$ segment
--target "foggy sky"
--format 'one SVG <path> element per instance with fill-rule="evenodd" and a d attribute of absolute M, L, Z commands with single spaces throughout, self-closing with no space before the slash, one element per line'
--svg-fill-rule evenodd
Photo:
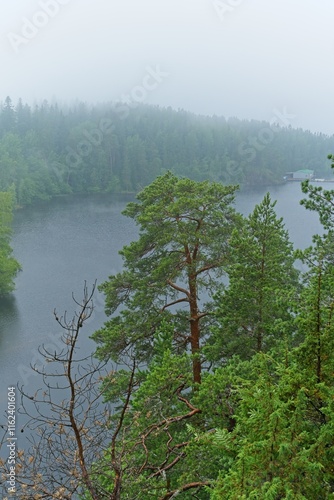
<path fill-rule="evenodd" d="M 334 28 L 334 0 L 11 0 L 0 0 L 1 66 L 0 101 L 9 95 L 15 103 L 19 97 L 31 104 L 47 99 L 70 103 L 77 99 L 93 103 L 98 102 L 127 100 L 180 108 L 203 114 L 233 116 L 240 118 L 271 120 L 278 116 L 286 116 L 281 123 L 334 135 L 333 101 L 334 87 Z"/>

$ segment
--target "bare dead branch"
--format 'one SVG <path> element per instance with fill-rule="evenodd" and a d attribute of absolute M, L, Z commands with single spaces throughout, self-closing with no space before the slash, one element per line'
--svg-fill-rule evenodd
<path fill-rule="evenodd" d="M 167 494 L 160 498 L 160 500 L 167 500 L 171 498 L 175 495 L 175 496 L 180 493 L 196 488 L 201 488 L 206 486 L 210 486 L 210 482 L 192 482 L 194 483 L 189 483 L 180 487 L 179 489 L 168 492 Z"/>

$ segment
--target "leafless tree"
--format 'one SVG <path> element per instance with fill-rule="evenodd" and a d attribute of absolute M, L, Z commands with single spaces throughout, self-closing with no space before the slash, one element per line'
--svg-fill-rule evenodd
<path fill-rule="evenodd" d="M 45 361 L 44 367 L 35 365 L 31 368 L 43 379 L 43 387 L 33 394 L 28 393 L 23 386 L 18 387 L 21 398 L 20 412 L 26 423 L 16 432 L 23 432 L 22 436 L 27 436 L 27 446 L 16 454 L 16 499 L 23 500 L 61 499 L 66 500 L 121 500 L 122 491 L 131 491 L 129 499 L 137 499 L 137 488 L 145 475 L 148 482 L 164 476 L 185 458 L 189 440 L 179 442 L 177 436 L 178 426 L 200 413 L 199 409 L 191 404 L 183 392 L 187 388 L 176 375 L 174 395 L 184 408 L 176 414 L 166 416 L 156 411 L 154 422 L 135 428 L 131 404 L 133 395 L 141 383 L 140 367 L 130 352 L 126 352 L 124 376 L 124 383 L 121 388 L 117 384 L 118 375 L 123 373 L 92 356 L 80 357 L 79 337 L 81 331 L 92 316 L 94 310 L 93 297 L 96 285 L 89 291 L 85 283 L 83 297 L 80 302 L 73 296 L 77 310 L 69 320 L 66 313 L 61 317 L 54 311 L 55 318 L 62 331 L 60 346 L 55 352 L 43 344 L 38 350 Z M 195 481 L 184 485 L 178 490 L 170 490 L 167 480 L 160 498 L 164 500 L 184 491 L 196 490 L 209 485 L 208 481 Z M 162 446 L 166 447 L 162 461 L 151 454 L 148 443 L 152 436 L 168 436 L 162 439 Z M 0 459 L 0 495 L 6 500 L 7 481 L 9 469 L 8 461 Z M 117 407 L 104 403 L 104 397 L 116 392 Z M 6 426 L 2 426 L 5 431 L 1 444 L 6 446 Z"/>
<path fill-rule="evenodd" d="M 130 399 L 136 363 L 132 363 L 127 393 L 117 426 L 111 425 L 112 407 L 102 402 L 104 394 L 108 389 L 108 383 L 101 384 L 102 379 L 111 380 L 106 362 L 99 362 L 92 356 L 80 358 L 78 342 L 80 332 L 93 313 L 94 308 L 93 299 L 96 283 L 89 292 L 85 282 L 82 302 L 72 297 L 78 309 L 70 320 L 66 313 L 59 317 L 54 310 L 55 319 L 62 329 L 61 348 L 52 352 L 43 345 L 38 349 L 45 361 L 45 365 L 42 369 L 35 365 L 31 368 L 43 378 L 43 387 L 34 394 L 27 393 L 24 386 L 18 387 L 21 398 L 20 413 L 28 419 L 21 431 L 28 436 L 28 450 L 17 450 L 16 465 L 16 498 L 22 500 L 53 499 L 72 500 L 84 494 L 91 500 L 118 500 L 120 496 L 122 477 L 121 459 L 116 452 L 116 443 Z M 106 454 L 108 449 L 112 482 L 107 488 L 103 488 L 99 479 L 100 472 L 97 465 Z M 0 470 L 2 477 L 0 488 L 2 498 L 6 498 L 6 481 L 9 470 L 7 460 L 0 460 Z M 6 440 L 6 432 L 2 440 L 3 445 Z"/>

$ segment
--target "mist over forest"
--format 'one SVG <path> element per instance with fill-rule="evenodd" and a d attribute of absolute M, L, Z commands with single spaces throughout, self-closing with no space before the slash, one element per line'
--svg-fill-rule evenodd
<path fill-rule="evenodd" d="M 40 105 L 30 106 L 20 100 L 15 104 L 8 96 L 1 105 L 0 120 L 0 182 L 3 190 L 11 189 L 15 193 L 17 204 L 21 206 L 48 199 L 61 194 L 103 192 L 137 192 L 167 170 L 198 181 L 205 180 L 218 181 L 227 184 L 240 184 L 243 188 L 281 183 L 286 172 L 302 169 L 313 169 L 317 177 L 331 177 L 330 166 L 326 156 L 334 149 L 334 137 L 286 126 L 284 111 L 277 111 L 271 122 L 232 118 L 199 116 L 186 111 L 134 103 L 94 104 L 77 103 L 63 108 L 55 103 L 51 105 L 44 101 Z"/>

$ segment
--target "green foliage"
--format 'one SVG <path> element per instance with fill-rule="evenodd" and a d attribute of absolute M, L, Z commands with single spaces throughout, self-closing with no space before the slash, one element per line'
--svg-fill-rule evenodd
<path fill-rule="evenodd" d="M 307 376 L 310 377 L 312 372 L 312 380 L 329 383 L 333 375 L 332 368 L 327 361 L 331 359 L 334 348 L 334 329 L 333 320 L 334 298 L 334 268 L 333 264 L 334 246 L 334 233 L 331 231 L 321 236 L 314 237 L 314 246 L 307 249 L 303 252 L 299 252 L 299 257 L 308 267 L 308 271 L 303 275 L 305 286 L 303 292 L 300 297 L 299 314 L 296 318 L 297 328 L 303 332 L 304 340 L 298 351 L 307 368 Z"/>
<path fill-rule="evenodd" d="M 326 190 L 321 186 L 317 186 L 311 185 L 308 180 L 302 183 L 302 189 L 303 193 L 307 194 L 309 198 L 304 199 L 300 202 L 306 209 L 318 212 L 320 220 L 326 230 L 334 229 L 334 190 Z M 334 155 L 328 155 L 328 159 L 332 160 L 331 167 L 334 170 Z"/>
<path fill-rule="evenodd" d="M 139 197 L 140 203 L 130 204 L 125 212 L 140 224 L 140 239 L 122 251 L 127 271 L 104 284 L 109 312 L 114 312 L 123 303 L 128 309 L 114 319 L 113 336 L 109 338 L 109 349 L 118 352 L 121 340 L 127 347 L 137 345 L 135 353 L 148 349 L 147 368 L 138 374 L 138 382 L 126 413 L 124 433 L 118 442 L 119 449 L 126 450 L 120 460 L 125 466 L 123 498 L 167 498 L 233 499 L 328 499 L 334 496 L 333 441 L 334 422 L 333 349 L 334 236 L 331 228 L 325 235 L 314 237 L 314 247 L 294 253 L 282 220 L 277 218 L 269 194 L 245 221 L 235 218 L 236 230 L 224 233 L 224 240 L 210 247 L 211 238 L 219 238 L 219 231 L 210 233 L 211 227 L 218 228 L 215 218 L 208 217 L 203 235 L 203 262 L 219 254 L 224 256 L 216 280 L 227 269 L 230 281 L 216 296 L 214 306 L 207 311 L 215 311 L 215 329 L 205 328 L 205 354 L 215 360 L 216 368 L 203 373 L 200 385 L 194 385 L 192 378 L 193 358 L 188 350 L 178 350 L 176 334 L 187 331 L 187 324 L 172 311 L 153 324 L 147 336 L 138 334 L 134 319 L 149 318 L 153 310 L 161 311 L 166 301 L 159 302 L 161 290 L 168 276 L 175 277 L 180 270 L 179 287 L 186 282 L 187 266 L 178 262 L 185 240 L 193 249 L 199 241 L 196 226 L 196 197 L 188 181 L 180 182 L 169 173 Z M 293 264 L 296 257 L 307 266 L 300 283 Z M 187 204 L 183 204 L 182 195 L 191 192 Z M 190 270 L 197 269 L 198 261 L 190 263 Z M 126 387 L 124 371 L 123 376 L 123 401 Z M 198 288 L 207 286 L 204 280 L 198 282 Z M 202 195 L 209 185 L 201 183 Z M 322 213 L 326 211 L 326 204 L 318 207 Z M 129 324 L 135 335 L 126 330 Z M 177 301 L 177 295 L 167 299 Z"/>
<path fill-rule="evenodd" d="M 169 172 L 157 179 L 137 196 L 138 202 L 130 203 L 123 213 L 134 220 L 140 227 L 138 240 L 123 248 L 124 271 L 112 277 L 99 288 L 106 294 L 106 306 L 108 314 L 114 314 L 121 305 L 123 310 L 109 320 L 102 329 L 95 333 L 93 338 L 102 345 L 98 350 L 99 355 L 106 357 L 111 356 L 115 359 L 131 346 L 137 358 L 147 360 L 152 353 L 152 336 L 163 320 L 168 319 L 173 325 L 173 347 L 176 352 L 183 352 L 190 344 L 194 366 L 194 381 L 199 382 L 201 365 L 199 357 L 203 340 L 201 329 L 205 319 L 210 313 L 210 306 L 200 303 L 200 294 L 204 291 L 211 296 L 214 291 L 230 257 L 228 240 L 233 227 L 239 223 L 240 218 L 232 207 L 233 198 L 236 188 L 206 181 L 198 183 L 189 179 L 181 179 Z"/>
<path fill-rule="evenodd" d="M 198 412 L 191 406 L 191 357 L 187 354 L 179 356 L 172 353 L 171 346 L 173 331 L 168 323 L 163 323 L 160 329 L 156 332 L 153 350 L 152 360 L 145 370 L 135 373 L 135 384 L 130 403 L 125 414 L 121 434 L 117 437 L 116 448 L 117 459 L 123 466 L 123 476 L 122 498 L 160 498 L 171 488 L 177 488 L 181 475 L 189 472 L 183 460 L 190 440 L 187 422 L 192 415 Z M 129 371 L 126 384 L 126 371 L 117 374 L 113 373 L 104 381 L 105 386 L 111 386 L 125 394 L 129 381 Z M 103 472 L 101 482 L 105 488 L 109 484 L 112 492 L 114 474 L 109 465 L 111 456 L 107 454 L 104 463 L 98 465 Z M 121 404 L 115 414 L 115 425 L 123 408 Z M 194 470 L 192 476 L 197 477 Z M 114 385 L 118 378 L 119 383 Z"/>
<path fill-rule="evenodd" d="M 249 363 L 250 384 L 249 377 L 236 388 L 239 401 L 235 414 L 237 424 L 232 433 L 231 439 L 234 444 L 235 460 L 228 471 L 221 470 L 219 479 L 212 495 L 213 499 L 224 498 L 228 499 L 247 498 L 269 499 L 290 498 L 311 499 L 332 498 L 333 456 L 331 431 L 333 426 L 333 387 L 322 385 L 321 392 L 325 418 L 320 417 L 323 410 L 319 408 L 314 390 L 320 391 L 320 385 L 314 386 L 312 379 L 301 376 L 301 369 L 308 370 L 293 349 L 287 360 L 282 356 L 279 360 L 263 353 L 255 356 Z"/>
<path fill-rule="evenodd" d="M 12 214 L 13 209 L 12 205 L 13 195 L 9 192 L 1 192 L 0 195 L 0 296 L 7 294 L 14 290 L 14 279 L 21 268 L 19 264 L 12 255 L 12 250 L 10 245 Z"/>
<path fill-rule="evenodd" d="M 217 325 L 213 330 L 211 346 L 208 350 L 209 356 L 216 360 L 227 359 L 233 354 L 238 354 L 244 358 L 250 358 L 255 352 L 266 351 L 281 339 L 292 335 L 292 306 L 296 299 L 298 280 L 298 274 L 294 266 L 294 259 L 293 249 L 284 226 L 283 220 L 277 217 L 274 209 L 276 202 L 271 202 L 269 192 L 260 204 L 256 206 L 253 212 L 244 222 L 241 229 L 235 229 L 229 242 L 233 258 L 228 267 L 229 284 L 221 289 L 215 298 L 215 314 L 217 321 Z"/>
<path fill-rule="evenodd" d="M 333 375 L 334 371 L 333 346 L 334 333 L 333 324 L 334 287 L 333 262 L 334 239 L 332 229 L 326 234 L 314 237 L 314 246 L 296 254 L 308 268 L 303 275 L 303 287 L 296 305 L 294 335 L 303 341 L 297 346 L 286 350 L 277 348 L 270 354 L 261 353 L 250 359 L 248 371 L 244 380 L 237 380 L 234 386 L 234 417 L 237 423 L 232 432 L 232 440 L 235 444 L 235 458 L 229 470 L 222 470 L 211 497 L 216 500 L 221 498 L 232 499 L 242 498 L 277 499 L 283 498 L 316 500 L 334 498 L 333 427 L 334 419 L 333 406 L 334 396 Z M 318 200 L 319 204 L 312 208 L 318 210 L 325 227 L 331 227 L 328 208 L 332 198 Z M 218 369 L 212 377 L 222 377 Z M 309 195 L 314 202 L 314 191 Z"/>

